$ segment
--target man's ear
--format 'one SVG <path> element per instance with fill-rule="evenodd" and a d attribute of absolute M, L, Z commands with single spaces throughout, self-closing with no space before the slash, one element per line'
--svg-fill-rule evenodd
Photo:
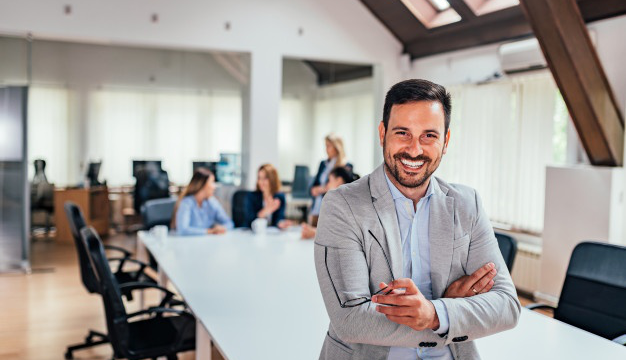
<path fill-rule="evenodd" d="M 445 136 L 445 141 L 442 154 L 446 154 L 449 141 L 450 137 L 450 130 L 449 128 Z"/>
<path fill-rule="evenodd" d="M 380 146 L 383 147 L 386 130 L 385 129 L 384 123 L 382 120 L 379 124 L 378 128 L 379 134 L 379 138 Z"/>

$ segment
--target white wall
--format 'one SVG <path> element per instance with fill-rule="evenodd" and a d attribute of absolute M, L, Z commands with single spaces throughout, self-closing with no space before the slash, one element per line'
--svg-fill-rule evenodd
<path fill-rule="evenodd" d="M 32 32 L 35 37 L 42 37 L 158 47 L 168 47 L 190 49 L 235 51 L 252 53 L 251 77 L 247 107 L 244 111 L 244 157 L 247 161 L 243 169 L 254 174 L 257 167 L 264 162 L 277 163 L 278 149 L 276 140 L 278 111 L 281 95 L 281 63 L 284 56 L 302 58 L 373 64 L 379 65 L 375 80 L 380 90 L 378 108 L 382 108 L 382 92 L 402 77 L 398 66 L 402 46 L 366 8 L 360 1 L 308 0 L 239 0 L 225 1 L 183 0 L 174 2 L 165 0 L 95 0 L 78 2 L 62 0 L 39 1 L 35 0 L 14 1 L 0 0 L 0 32 L 23 33 Z M 62 10 L 66 4 L 73 5 L 73 12 L 68 17 Z M 155 24 L 150 22 L 151 13 L 159 13 L 159 22 Z M 255 182 L 252 178 L 247 183 L 250 187 Z M 225 23 L 230 23 L 230 29 L 226 29 Z"/>
<path fill-rule="evenodd" d="M 555 303 L 560 294 L 569 260 L 574 247 L 582 241 L 595 241 L 604 243 L 625 244 L 622 240 L 622 214 L 624 189 L 623 185 L 624 171 L 620 168 L 581 166 L 573 167 L 548 167 L 546 174 L 546 190 L 545 224 L 543 238 L 541 264 L 541 274 L 537 296 L 540 300 Z"/>

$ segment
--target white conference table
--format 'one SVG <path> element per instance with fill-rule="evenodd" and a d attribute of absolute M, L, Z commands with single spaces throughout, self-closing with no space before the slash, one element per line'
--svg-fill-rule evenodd
<path fill-rule="evenodd" d="M 145 248 L 149 249 L 158 262 L 162 272 L 183 296 L 198 320 L 196 359 L 209 360 L 211 343 L 229 360 L 268 359 L 277 360 L 318 359 L 320 351 L 329 322 L 318 286 L 313 259 L 313 241 L 300 240 L 299 228 L 283 232 L 274 229 L 263 235 L 256 235 L 249 231 L 235 230 L 222 235 L 185 237 L 170 234 L 166 239 L 158 239 L 147 232 L 140 232 L 138 238 L 138 257 L 146 257 Z M 596 359 L 626 359 L 626 348 L 617 344 L 582 330 L 523 308 L 518 326 L 514 329 L 477 340 L 477 345 L 483 360 Z"/>

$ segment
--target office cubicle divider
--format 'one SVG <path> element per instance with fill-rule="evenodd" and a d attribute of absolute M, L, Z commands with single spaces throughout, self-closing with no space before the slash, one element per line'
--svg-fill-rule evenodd
<path fill-rule="evenodd" d="M 28 158 L 27 153 L 27 87 L 0 87 L 0 272 L 19 271 L 19 270 L 30 271 L 29 231 L 30 191 L 27 175 Z"/>

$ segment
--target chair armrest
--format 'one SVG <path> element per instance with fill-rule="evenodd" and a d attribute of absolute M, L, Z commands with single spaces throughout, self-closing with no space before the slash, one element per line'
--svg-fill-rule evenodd
<path fill-rule="evenodd" d="M 125 258 L 112 258 L 106 259 L 110 262 L 119 261 L 119 263 L 118 267 L 116 271 L 118 273 L 123 271 L 123 269 L 124 265 L 128 262 L 136 264 L 140 266 L 138 273 L 143 273 L 145 268 L 149 265 L 143 262 L 132 258 L 128 258 L 124 257 Z"/>
<path fill-rule="evenodd" d="M 164 292 L 167 296 L 172 297 L 176 295 L 167 289 L 161 286 L 155 284 L 142 282 L 129 282 L 131 283 L 120 284 L 120 290 L 123 291 L 144 290 L 145 289 L 156 289 Z"/>
<path fill-rule="evenodd" d="M 182 305 L 186 307 L 185 303 L 178 300 L 174 299 L 175 294 L 167 289 L 158 285 L 150 283 L 140 282 L 133 282 L 120 285 L 120 291 L 123 293 L 127 293 L 136 290 L 156 289 L 161 291 L 166 294 L 160 303 L 159 302 L 159 307 L 164 307 L 167 305 L 175 306 Z"/>
<path fill-rule="evenodd" d="M 159 314 L 161 315 L 166 313 L 170 313 L 188 317 L 195 319 L 195 317 L 190 313 L 184 310 L 180 310 L 176 309 L 162 307 L 152 307 L 133 313 L 127 315 L 126 318 L 128 320 L 135 317 L 143 315 L 154 314 Z"/>
<path fill-rule="evenodd" d="M 543 309 L 557 310 L 556 309 L 556 308 L 552 306 L 545 304 L 537 303 L 533 303 L 528 305 L 527 305 L 524 307 L 530 310 Z"/>
<path fill-rule="evenodd" d="M 104 245 L 105 250 L 111 250 L 120 252 L 124 254 L 123 257 L 125 258 L 129 258 L 133 255 L 132 252 L 129 251 L 121 247 L 112 245 Z"/>
<path fill-rule="evenodd" d="M 614 342 L 618 343 L 618 344 L 626 346 L 626 334 L 624 334 L 612 340 Z"/>

